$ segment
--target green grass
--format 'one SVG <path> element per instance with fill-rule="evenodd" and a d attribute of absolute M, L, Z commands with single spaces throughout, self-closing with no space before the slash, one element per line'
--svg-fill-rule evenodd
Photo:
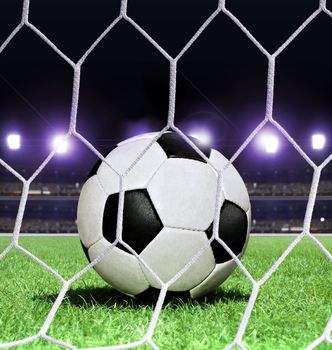
<path fill-rule="evenodd" d="M 245 334 L 244 341 L 250 349 L 303 349 L 322 333 L 332 312 L 332 265 L 316 246 L 310 241 L 306 239 L 300 243 L 268 281 L 262 286 Z M 123 295 L 109 288 L 94 271 L 90 271 L 72 285 L 49 330 L 48 335 L 80 347 L 90 347 L 113 345 L 139 340 L 144 336 L 153 311 L 152 302 L 139 302 Z M 238 268 L 233 275 L 213 294 L 199 300 L 172 299 L 167 301 L 161 313 L 153 339 L 160 349 L 220 349 L 233 340 L 251 292 L 251 285 Z M 14 249 L 0 263 L 0 343 L 21 339 L 37 333 L 57 296 L 60 289 L 60 283 L 31 259 Z M 21 237 L 21 245 L 43 260 L 67 279 L 84 267 L 87 262 L 76 237 Z M 294 238 L 291 237 L 253 237 L 242 261 L 255 278 L 261 278 Z M 32 344 L 18 347 L 20 349 L 61 349 L 54 345 L 41 340 Z M 332 252 L 332 237 L 319 238 L 328 249 Z M 0 236 L 0 252 L 9 244 L 9 238 Z M 332 349 L 325 343 L 319 350 Z"/>

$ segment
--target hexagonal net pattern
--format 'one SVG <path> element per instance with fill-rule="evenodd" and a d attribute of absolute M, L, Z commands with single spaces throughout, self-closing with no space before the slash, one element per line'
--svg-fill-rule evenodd
<path fill-rule="evenodd" d="M 323 12 L 332 18 L 332 12 L 327 9 L 325 0 L 320 0 L 316 10 L 303 23 L 275 52 L 269 53 L 231 12 L 226 8 L 225 1 L 220 0 L 216 9 L 187 43 L 176 57 L 172 57 L 145 31 L 127 14 L 127 0 L 122 0 L 118 16 L 97 39 L 79 60 L 75 63 L 60 50 L 35 26 L 29 20 L 29 0 L 23 0 L 22 18 L 20 23 L 0 46 L 0 55 L 23 27 L 27 27 L 35 33 L 48 45 L 66 62 L 71 66 L 74 72 L 74 77 L 72 91 L 72 103 L 69 128 L 65 138 L 75 137 L 84 144 L 103 161 L 108 162 L 76 129 L 78 102 L 80 91 L 80 81 L 81 69 L 87 57 L 111 30 L 121 21 L 126 21 L 131 25 L 169 61 L 169 107 L 166 125 L 123 174 L 118 173 L 120 185 L 118 219 L 115 242 L 99 256 L 78 273 L 67 280 L 54 270 L 19 244 L 19 236 L 30 185 L 53 157 L 57 149 L 50 153 L 30 178 L 25 178 L 0 158 L 0 164 L 4 167 L 23 183 L 23 190 L 10 245 L 0 255 L 0 260 L 4 258 L 12 249 L 16 249 L 33 259 L 62 283 L 62 287 L 57 298 L 38 333 L 31 337 L 8 343 L 0 344 L 0 348 L 14 347 L 32 342 L 40 338 L 68 349 L 76 349 L 76 347 L 47 335 L 48 330 L 70 286 L 95 265 L 118 243 L 124 245 L 126 249 L 130 250 L 150 272 L 160 284 L 161 290 L 154 311 L 144 338 L 136 342 L 114 346 L 104 347 L 102 349 L 125 349 L 132 348 L 145 344 L 154 349 L 158 349 L 157 345 L 151 340 L 169 287 L 192 266 L 208 247 L 208 244 L 195 254 L 187 265 L 171 279 L 165 283 L 154 273 L 144 261 L 129 245 L 122 241 L 122 217 L 124 205 L 124 191 L 123 180 L 139 161 L 151 146 L 168 130 L 172 130 L 177 133 L 203 158 L 213 167 L 209 160 L 201 151 L 175 124 L 174 118 L 176 102 L 177 70 L 178 61 L 217 16 L 222 13 L 228 16 L 241 30 L 246 36 L 268 60 L 266 106 L 265 117 L 258 126 L 254 129 L 232 157 L 224 169 L 218 172 L 218 187 L 215 211 L 215 227 L 218 227 L 220 212 L 223 200 L 219 194 L 223 189 L 222 177 L 225 170 L 241 153 L 265 125 L 269 123 L 279 130 L 295 149 L 314 170 L 313 177 L 304 220 L 303 230 L 287 248 L 279 258 L 260 280 L 255 280 L 233 252 L 219 237 L 215 228 L 209 243 L 214 239 L 231 255 L 243 273 L 252 284 L 252 292 L 243 316 L 234 339 L 225 349 L 231 349 L 235 348 L 246 349 L 242 341 L 249 320 L 260 288 L 278 268 L 287 256 L 304 237 L 309 237 L 319 248 L 332 263 L 332 254 L 309 232 L 318 187 L 322 170 L 332 159 L 332 154 L 319 165 L 315 164 L 290 135 L 273 117 L 274 84 L 276 60 L 278 56 L 302 31 L 317 15 Z M 332 314 L 321 336 L 308 345 L 308 349 L 314 349 L 324 342 L 331 344 Z"/>

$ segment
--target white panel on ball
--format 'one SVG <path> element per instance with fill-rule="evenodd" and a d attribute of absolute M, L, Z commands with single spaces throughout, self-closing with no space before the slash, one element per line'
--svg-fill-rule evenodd
<path fill-rule="evenodd" d="M 223 179 L 225 199 L 226 199 L 234 203 L 240 207 L 246 212 L 249 210 L 250 204 L 248 193 L 245 185 L 241 177 L 235 168 L 231 163 L 223 175 Z M 219 152 L 215 150 L 211 151 L 210 159 L 211 163 L 219 170 L 222 170 L 229 161 Z"/>
<path fill-rule="evenodd" d="M 147 188 L 151 198 L 164 226 L 180 228 L 191 230 L 205 230 L 211 225 L 214 216 L 217 182 L 217 178 L 215 172 L 205 163 L 194 160 L 178 158 L 170 158 L 160 167 L 149 183 Z"/>
<path fill-rule="evenodd" d="M 151 143 L 151 141 L 160 133 L 158 132 L 149 132 L 151 133 L 146 133 L 137 135 L 120 142 L 119 144 L 118 142 L 118 146 L 124 145 L 124 144 L 139 140 L 145 139 L 149 139 Z"/>
<path fill-rule="evenodd" d="M 95 269 L 104 280 L 116 289 L 126 294 L 135 295 L 141 293 L 150 287 L 143 273 L 137 258 L 134 256 L 116 247 L 114 247 L 99 263 L 95 265 Z M 105 251 L 111 244 L 106 239 L 102 238 L 88 249 L 88 255 L 92 261 Z"/>
<path fill-rule="evenodd" d="M 167 156 L 158 143 L 155 143 L 144 155 L 125 178 L 125 190 L 128 190 L 145 188 L 149 180 L 156 171 L 167 158 Z M 124 143 L 113 150 L 106 158 L 110 165 L 122 175 L 149 144 L 152 141 L 149 139 L 141 139 Z M 100 180 L 103 187 L 108 194 L 111 194 L 119 192 L 119 184 L 118 177 L 115 172 L 111 170 L 107 164 L 102 163 L 97 171 L 97 175 Z"/>
<path fill-rule="evenodd" d="M 102 224 L 103 223 L 104 207 L 108 196 L 102 188 L 96 175 L 94 175 L 85 182 L 82 188 L 78 204 L 77 215 L 77 225 L 81 240 L 84 246 L 88 249 L 93 244 L 103 237 Z"/>
<path fill-rule="evenodd" d="M 166 282 L 175 276 L 209 240 L 204 232 L 169 228 L 165 227 L 143 251 L 140 255 L 146 263 L 158 276 L 164 282 Z M 190 289 L 197 285 L 206 278 L 215 266 L 215 260 L 210 245 L 207 248 L 198 259 L 169 289 L 171 291 L 185 291 Z M 150 272 L 142 265 L 144 272 L 152 287 L 160 288 L 159 284 Z"/>
<path fill-rule="evenodd" d="M 214 269 L 204 281 L 189 291 L 192 298 L 196 298 L 204 295 L 214 290 L 227 279 L 237 266 L 236 262 L 233 260 L 232 260 L 216 265 Z"/>

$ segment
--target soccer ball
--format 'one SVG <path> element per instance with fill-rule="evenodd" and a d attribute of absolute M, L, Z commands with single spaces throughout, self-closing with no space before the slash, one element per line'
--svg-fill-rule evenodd
<path fill-rule="evenodd" d="M 167 282 L 177 274 L 208 241 L 212 234 L 217 188 L 217 172 L 175 132 L 166 132 L 152 146 L 136 164 L 124 179 L 124 202 L 122 239 L 135 251 L 163 282 Z M 83 248 L 90 262 L 98 256 L 116 239 L 116 231 L 120 185 L 119 176 L 104 162 L 99 161 L 92 170 L 82 189 L 79 200 L 77 214 L 77 225 Z M 220 213 L 219 236 L 237 256 L 241 258 L 248 242 L 250 227 L 250 202 L 244 182 L 231 164 L 223 174 L 223 195 L 224 201 Z M 234 260 L 218 242 L 213 241 L 196 262 L 169 287 L 169 291 L 182 292 L 189 292 L 192 299 L 201 296 L 217 288 L 233 271 L 237 265 Z M 147 268 L 127 249 L 118 243 L 94 268 L 100 276 L 114 288 L 128 295 L 138 295 L 152 288 L 160 288 L 160 284 Z M 120 143 L 106 157 L 109 164 L 119 173 L 124 173 L 158 133 L 147 133 L 128 139 Z M 221 170 L 228 163 L 227 159 L 217 151 L 201 145 L 197 139 L 191 138 L 216 168 Z"/>

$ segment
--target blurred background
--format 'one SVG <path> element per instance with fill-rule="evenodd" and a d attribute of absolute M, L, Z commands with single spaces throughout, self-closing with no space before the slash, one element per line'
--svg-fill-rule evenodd
<path fill-rule="evenodd" d="M 228 17 L 221 12 L 179 61 L 175 124 L 188 134 L 194 136 L 230 158 L 265 116 L 267 73 L 267 59 Z M 122 140 L 140 133 L 162 130 L 167 123 L 169 79 L 169 62 L 141 35 L 127 21 L 120 21 L 91 53 L 83 65 L 77 122 L 77 130 L 103 154 Z M 69 127 L 73 77 L 73 69 L 30 29 L 23 27 L 0 55 L 0 157 L 26 178 L 32 175 Z M 320 165 L 332 152 L 332 44 L 328 39 L 332 34 L 332 23 L 326 14 L 319 14 L 276 59 L 274 117 L 315 163 Z M 301 233 L 313 173 L 313 169 L 273 126 L 267 125 L 233 163 L 246 183 L 252 206 L 252 233 Z M 31 185 L 21 232 L 32 233 L 76 233 L 76 212 L 78 196 L 88 173 L 98 159 L 87 147 L 72 137 L 67 143 L 63 143 L 55 156 Z M 77 62 L 97 38 L 119 14 L 120 0 L 31 0 L 30 21 L 73 61 Z M 172 56 L 176 56 L 217 6 L 217 1 L 161 0 L 128 0 L 128 13 L 142 28 Z M 318 7 L 318 1 L 282 0 L 228 0 L 225 5 L 249 30 L 270 54 L 275 52 L 287 39 Z M 18 179 L 1 166 L 0 171 L 0 233 L 11 233 L 17 213 L 22 186 Z M 332 233 L 332 163 L 323 169 L 314 211 L 311 229 L 312 233 Z M 20 21 L 22 0 L 2 0 L 0 4 L 0 46 Z M 332 10 L 331 0 L 326 5 Z"/>

